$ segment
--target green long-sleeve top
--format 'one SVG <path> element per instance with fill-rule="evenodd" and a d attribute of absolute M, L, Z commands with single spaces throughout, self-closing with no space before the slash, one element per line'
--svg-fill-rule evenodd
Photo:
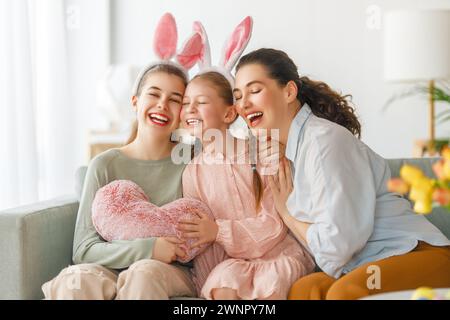
<path fill-rule="evenodd" d="M 96 156 L 89 164 L 80 201 L 74 236 L 73 251 L 73 260 L 75 264 L 86 263 L 95 263 L 113 269 L 123 269 L 128 267 L 133 263 L 138 260 L 151 258 L 154 245 L 156 238 L 150 238 L 130 240 L 119 240 L 107 242 L 99 235 L 93 226 L 91 208 L 97 190 L 112 181 L 121 179 L 130 180 L 138 184 L 144 191 L 152 203 L 160 206 L 182 197 L 182 188 L 181 179 L 185 164 L 178 165 L 173 163 L 170 157 L 159 160 L 140 160 L 127 157 L 118 149 L 111 149 Z"/>

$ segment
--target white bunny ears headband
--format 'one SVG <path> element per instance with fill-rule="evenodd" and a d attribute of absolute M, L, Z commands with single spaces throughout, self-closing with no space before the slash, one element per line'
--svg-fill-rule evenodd
<path fill-rule="evenodd" d="M 248 15 L 234 30 L 230 37 L 226 41 L 222 50 L 221 58 L 219 63 L 216 67 L 211 64 L 211 57 L 209 41 L 207 34 L 202 24 L 198 21 L 194 22 L 193 28 L 194 34 L 196 33 L 200 35 L 202 48 L 199 58 L 198 64 L 199 66 L 199 74 L 205 73 L 211 71 L 217 72 L 223 75 L 230 83 L 233 88 L 234 84 L 234 78 L 231 72 L 247 45 L 250 39 L 253 25 L 253 19 Z"/>
<path fill-rule="evenodd" d="M 188 81 L 188 70 L 194 66 L 198 59 L 202 49 L 202 38 L 198 32 L 194 32 L 184 43 L 180 51 L 177 54 L 177 49 L 178 35 L 176 23 L 174 18 L 170 13 L 166 13 L 160 18 L 154 34 L 153 47 L 155 53 L 159 60 L 151 63 L 142 69 L 137 77 L 132 90 L 132 95 L 137 95 L 137 92 L 143 77 L 148 71 L 158 65 L 171 65 L 181 70 Z M 176 61 L 171 60 L 175 57 Z"/>
<path fill-rule="evenodd" d="M 252 17 L 248 16 L 240 22 L 226 42 L 223 47 L 220 61 L 218 66 L 212 66 L 209 42 L 206 32 L 203 26 L 200 22 L 194 22 L 193 30 L 201 35 L 203 49 L 198 63 L 200 69 L 199 74 L 205 73 L 210 71 L 214 71 L 220 73 L 227 79 L 232 89 L 234 86 L 234 78 L 231 72 L 237 62 L 245 49 L 251 37 L 253 25 Z M 240 139 L 249 139 L 251 136 L 246 123 L 242 117 L 238 116 L 236 120 L 231 125 L 229 129 L 233 136 Z"/>
<path fill-rule="evenodd" d="M 201 36 L 201 41 L 202 49 L 198 60 L 199 70 L 199 74 L 210 72 L 210 71 L 217 72 L 225 77 L 230 84 L 232 89 L 234 86 L 234 78 L 231 72 L 237 62 L 245 49 L 251 37 L 253 25 L 253 21 L 251 17 L 247 15 L 236 27 L 223 46 L 220 61 L 216 67 L 211 64 L 211 55 L 209 42 L 207 34 L 202 24 L 196 20 L 193 25 L 193 31 Z M 247 125 L 244 119 L 239 116 L 230 126 L 230 133 L 237 138 L 244 139 L 248 139 L 250 135 Z"/>
<path fill-rule="evenodd" d="M 208 37 L 202 24 L 196 20 L 193 25 L 193 33 L 184 43 L 180 51 L 176 53 L 178 37 L 176 22 L 174 18 L 170 13 L 166 13 L 160 18 L 154 35 L 153 48 L 159 60 L 148 65 L 141 70 L 134 84 L 132 94 L 137 95 L 138 89 L 143 77 L 149 70 L 158 65 L 164 64 L 171 65 L 180 69 L 188 80 L 188 70 L 198 63 L 199 67 L 199 74 L 214 71 L 220 73 L 228 80 L 232 87 L 234 86 L 234 79 L 231 72 L 250 40 L 253 24 L 252 18 L 248 16 L 236 27 L 231 35 L 227 40 L 222 50 L 222 55 L 219 63 L 216 67 L 211 64 L 211 55 Z M 175 56 L 176 62 L 171 60 Z"/>

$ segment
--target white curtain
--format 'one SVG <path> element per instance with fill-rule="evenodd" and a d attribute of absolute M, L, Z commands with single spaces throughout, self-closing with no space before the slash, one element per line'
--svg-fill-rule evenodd
<path fill-rule="evenodd" d="M 76 133 L 69 91 L 67 47 L 65 21 L 65 8 L 63 0 L 0 0 L 0 144 L 2 152 L 0 156 L 0 209 L 29 203 L 72 192 L 74 183 L 68 176 L 72 177 L 74 165 L 68 155 Z"/>
<path fill-rule="evenodd" d="M 0 0 L 0 117 L 0 137 L 2 152 L 0 159 L 0 208 L 34 201 L 38 200 L 38 163 L 35 108 L 36 104 L 32 68 L 33 59 L 31 49 L 31 24 L 29 13 L 29 3 L 25 0 Z"/>

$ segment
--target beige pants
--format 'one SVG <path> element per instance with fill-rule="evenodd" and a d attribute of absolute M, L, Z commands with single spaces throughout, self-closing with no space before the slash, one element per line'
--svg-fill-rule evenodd
<path fill-rule="evenodd" d="M 80 300 L 110 300 L 114 299 L 118 300 L 137 299 L 166 299 L 177 296 L 196 296 L 195 288 L 190 275 L 189 269 L 183 266 L 168 264 L 156 260 L 148 259 L 135 262 L 127 269 L 119 273 L 119 272 L 94 264 L 82 264 L 69 266 L 61 271 L 58 276 L 43 285 L 42 288 L 46 299 L 57 300 L 67 300 L 71 299 Z"/>

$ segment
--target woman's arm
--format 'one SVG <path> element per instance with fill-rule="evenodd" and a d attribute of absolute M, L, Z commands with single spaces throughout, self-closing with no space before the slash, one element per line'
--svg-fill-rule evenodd
<path fill-rule="evenodd" d="M 99 158 L 95 158 L 90 164 L 87 172 L 79 207 L 75 230 L 73 248 L 73 260 L 75 264 L 86 263 L 92 263 L 99 264 L 112 269 L 121 269 L 129 266 L 136 261 L 151 258 L 155 242 L 157 238 L 152 238 L 129 240 L 116 240 L 109 242 L 104 241 L 96 231 L 92 221 L 92 203 L 98 189 L 107 184 L 107 161 L 110 159 Z"/>
<path fill-rule="evenodd" d="M 354 256 L 358 252 L 364 249 L 373 231 L 375 208 L 377 199 L 375 177 L 376 173 L 372 169 L 366 149 L 367 147 L 363 145 L 344 129 L 339 129 L 313 138 L 309 147 L 310 158 L 305 161 L 308 165 L 304 170 L 304 179 L 308 179 L 310 183 L 311 210 L 308 214 L 314 223 L 308 228 L 306 238 L 308 246 L 320 268 L 330 276 L 337 278 L 342 274 L 345 266 Z"/>

